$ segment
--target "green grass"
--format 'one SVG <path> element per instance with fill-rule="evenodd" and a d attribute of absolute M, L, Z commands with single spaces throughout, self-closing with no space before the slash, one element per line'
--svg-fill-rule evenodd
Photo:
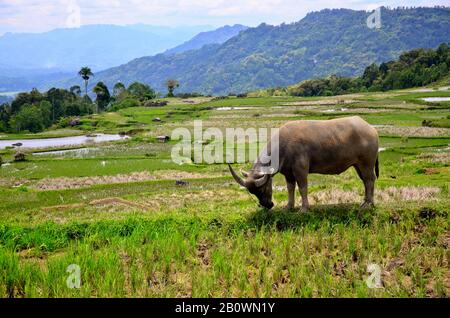
<path fill-rule="evenodd" d="M 447 296 L 444 286 L 445 270 L 445 249 L 439 246 L 438 239 L 446 230 L 443 224 L 449 221 L 444 213 L 436 211 L 431 220 L 424 217 L 423 208 L 404 206 L 393 210 L 385 208 L 359 216 L 356 208 L 349 206 L 315 210 L 305 215 L 280 211 L 255 211 L 246 215 L 233 211 L 225 217 L 170 214 L 147 218 L 133 217 L 121 220 L 86 223 L 73 222 L 66 224 L 44 223 L 36 227 L 4 226 L 0 227 L 0 241 L 4 247 L 0 255 L 1 268 L 8 268 L 7 272 L 0 272 L 0 293 L 5 296 L 58 297 L 121 297 L 128 296 L 157 297 L 177 297 L 182 296 L 205 297 L 388 297 L 427 296 L 430 280 L 436 291 L 436 296 Z M 394 269 L 382 290 L 370 290 L 365 283 L 367 264 L 374 263 L 386 266 L 400 254 L 404 262 L 401 267 Z M 66 267 L 74 263 L 82 268 L 82 289 L 72 290 L 65 287 Z M 46 259 L 46 270 L 32 264 Z M 410 249 L 405 253 L 401 251 L 406 241 L 411 243 Z"/>
<path fill-rule="evenodd" d="M 93 145 L 97 150 L 78 158 L 67 155 L 37 157 L 28 152 L 28 162 L 12 163 L 14 150 L 2 150 L 0 154 L 9 165 L 0 167 L 0 297 L 449 297 L 448 264 L 449 220 L 450 138 L 445 129 L 427 128 L 432 134 L 424 136 L 409 134 L 420 127 L 423 120 L 446 120 L 450 111 L 415 102 L 425 96 L 446 96 L 443 92 L 421 93 L 395 91 L 381 96 L 376 93 L 360 94 L 351 105 L 281 106 L 286 103 L 298 101 L 314 102 L 323 98 L 233 98 L 215 101 L 192 99 L 196 104 L 187 104 L 172 98 L 167 108 L 133 108 L 82 118 L 83 127 L 78 131 L 116 132 L 135 130 L 134 137 L 124 142 Z M 154 137 L 160 134 L 170 134 L 175 127 L 191 127 L 194 119 L 203 119 L 205 128 L 215 125 L 222 130 L 227 127 L 278 126 L 291 119 L 325 119 L 345 115 L 359 115 L 374 125 L 390 125 L 397 129 L 380 135 L 380 147 L 387 148 L 380 153 L 380 177 L 376 182 L 377 206 L 369 210 L 359 210 L 364 187 L 353 168 L 338 176 L 309 175 L 309 192 L 313 208 L 306 214 L 282 209 L 288 198 L 284 178 L 278 174 L 274 180 L 274 210 L 261 210 L 246 191 L 236 185 L 230 176 L 226 165 L 176 165 L 170 161 L 170 151 L 175 142 L 164 144 L 155 142 Z M 177 186 L 173 177 L 154 180 L 123 183 L 85 184 L 79 187 L 56 190 L 38 190 L 35 185 L 40 182 L 61 182 L 81 177 L 94 178 L 141 172 L 158 173 L 185 173 L 180 178 L 189 182 L 188 186 Z M 366 283 L 369 264 L 377 264 L 382 270 L 383 289 L 370 289 Z M 67 267 L 75 263 L 81 268 L 81 289 L 71 289 L 66 286 Z M 1 138 L 31 138 L 63 135 L 69 131 L 57 130 L 35 135 L 7 135 Z M 216 111 L 216 107 L 255 106 L 248 110 Z M 349 108 L 343 113 L 323 113 L 328 109 L 336 109 Z M 251 164 L 240 164 L 235 169 L 248 169 Z M 163 123 L 152 122 L 155 117 L 162 118 Z"/>

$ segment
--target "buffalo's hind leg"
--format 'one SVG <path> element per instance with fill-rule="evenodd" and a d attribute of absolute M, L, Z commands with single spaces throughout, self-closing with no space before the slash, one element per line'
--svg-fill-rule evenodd
<path fill-rule="evenodd" d="M 361 206 L 361 208 L 366 208 L 370 207 L 374 205 L 374 189 L 376 177 L 374 169 L 374 166 L 370 165 L 355 165 L 355 168 L 359 176 L 363 182 L 365 187 L 365 197 L 364 201 Z"/>

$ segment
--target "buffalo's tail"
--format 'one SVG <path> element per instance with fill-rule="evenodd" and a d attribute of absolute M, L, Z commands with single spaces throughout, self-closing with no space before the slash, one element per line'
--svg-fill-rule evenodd
<path fill-rule="evenodd" d="M 375 167 L 375 169 L 376 177 L 379 178 L 379 157 L 377 156 Z"/>

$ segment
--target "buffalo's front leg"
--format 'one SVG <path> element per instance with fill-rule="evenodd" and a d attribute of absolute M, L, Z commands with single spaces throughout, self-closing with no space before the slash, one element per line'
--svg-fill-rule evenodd
<path fill-rule="evenodd" d="M 288 205 L 285 207 L 290 210 L 294 209 L 295 205 L 295 186 L 296 188 L 295 178 L 294 180 L 290 180 L 286 179 L 288 192 Z"/>

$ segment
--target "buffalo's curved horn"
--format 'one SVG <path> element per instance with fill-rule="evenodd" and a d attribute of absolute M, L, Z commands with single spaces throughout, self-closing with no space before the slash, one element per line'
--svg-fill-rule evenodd
<path fill-rule="evenodd" d="M 246 187 L 246 183 L 245 182 L 242 178 L 238 176 L 229 163 L 229 169 L 233 177 L 236 181 L 239 184 L 244 187 Z"/>
<path fill-rule="evenodd" d="M 255 185 L 256 187 L 260 187 L 266 184 L 269 179 L 269 175 L 267 174 L 266 174 L 260 178 L 255 180 Z"/>
<path fill-rule="evenodd" d="M 241 174 L 246 178 L 248 178 L 249 174 L 248 172 L 241 170 L 240 169 Z"/>

